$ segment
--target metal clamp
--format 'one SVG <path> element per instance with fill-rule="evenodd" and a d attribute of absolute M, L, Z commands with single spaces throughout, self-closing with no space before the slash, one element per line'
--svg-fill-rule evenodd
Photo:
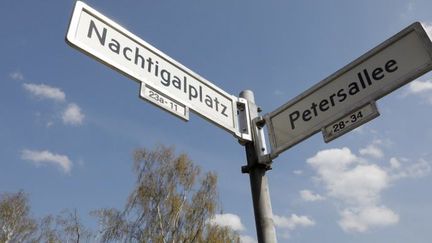
<path fill-rule="evenodd" d="M 272 163 L 272 159 L 269 152 L 268 152 L 265 138 L 263 129 L 266 123 L 265 118 L 264 120 L 262 116 L 259 116 L 252 120 L 253 128 L 252 130 L 253 134 L 255 149 L 257 151 L 258 163 L 260 164 L 269 165 Z"/>
<path fill-rule="evenodd" d="M 238 140 L 239 143 L 244 146 L 247 142 L 252 141 L 252 137 L 249 120 L 250 115 L 249 112 L 249 108 L 247 100 L 243 98 L 238 98 L 237 107 L 238 122 L 239 130 L 239 134 L 240 136 Z"/>
<path fill-rule="evenodd" d="M 251 169 L 256 168 L 261 168 L 267 170 L 265 171 L 272 170 L 271 164 L 263 164 L 259 163 L 259 164 L 254 165 L 256 166 L 252 166 L 246 165 L 241 167 L 241 171 L 243 174 L 247 174 L 250 173 Z"/>

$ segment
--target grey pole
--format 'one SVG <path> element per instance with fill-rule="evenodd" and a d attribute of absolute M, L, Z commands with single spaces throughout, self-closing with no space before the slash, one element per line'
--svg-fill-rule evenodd
<path fill-rule="evenodd" d="M 253 142 L 247 142 L 245 146 L 247 161 L 247 166 L 242 166 L 242 173 L 249 173 L 252 196 L 254 210 L 255 220 L 258 242 L 261 243 L 276 243 L 277 241 L 273 218 L 268 182 L 267 178 L 265 174 L 268 169 L 269 171 L 271 161 L 265 164 L 259 162 L 259 156 L 266 152 L 264 134 L 261 128 L 260 132 L 254 133 Z M 250 116 L 250 121 L 252 121 L 258 117 L 258 108 L 255 103 L 253 91 L 248 90 L 240 92 L 240 97 L 245 99 L 248 101 Z M 251 131 L 257 125 L 251 123 Z M 261 148 L 255 148 L 258 143 Z"/>

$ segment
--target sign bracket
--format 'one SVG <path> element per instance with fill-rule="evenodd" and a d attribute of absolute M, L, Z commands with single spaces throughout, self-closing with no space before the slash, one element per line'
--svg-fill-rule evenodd
<path fill-rule="evenodd" d="M 238 137 L 238 140 L 241 145 L 245 145 L 245 143 L 252 140 L 251 126 L 249 120 L 250 113 L 249 108 L 249 106 L 247 100 L 243 98 L 238 98 L 237 105 L 238 128 L 238 134 L 235 135 Z"/>

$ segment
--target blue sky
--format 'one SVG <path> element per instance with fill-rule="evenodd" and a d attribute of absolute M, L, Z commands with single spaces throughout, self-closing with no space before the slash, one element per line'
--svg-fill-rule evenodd
<path fill-rule="evenodd" d="M 36 217 L 58 213 L 65 208 L 77 208 L 87 225 L 94 227 L 95 220 L 86 213 L 101 207 L 122 207 L 133 186 L 132 153 L 135 148 L 144 147 L 151 148 L 158 144 L 175 145 L 178 152 L 185 152 L 205 170 L 218 172 L 220 199 L 223 211 L 219 219 L 239 231 L 244 242 L 254 242 L 255 230 L 248 176 L 240 173 L 241 166 L 246 164 L 244 150 L 233 136 L 194 114 L 185 122 L 140 99 L 138 84 L 68 46 L 64 40 L 74 1 L 5 1 L 0 4 L 1 53 L 0 64 L 1 89 L 0 102 L 0 192 L 13 192 L 21 189 L 29 193 L 33 212 Z M 234 96 L 244 89 L 254 90 L 256 103 L 262 108 L 265 115 L 336 71 L 415 21 L 422 21 L 427 29 L 432 29 L 432 2 L 424 0 L 367 1 L 223 1 L 100 1 L 91 0 L 87 3 L 138 36 Z M 287 151 L 274 160 L 273 169 L 268 173 L 271 197 L 279 242 L 429 242 L 432 237 L 432 197 L 430 191 L 432 164 L 431 144 L 432 140 L 432 76 L 427 74 L 376 102 L 382 116 L 328 144 L 317 134 Z"/>

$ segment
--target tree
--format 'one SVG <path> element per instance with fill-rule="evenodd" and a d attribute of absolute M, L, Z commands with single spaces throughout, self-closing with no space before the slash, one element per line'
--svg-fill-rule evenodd
<path fill-rule="evenodd" d="M 76 209 L 74 210 L 63 210 L 59 215 L 55 217 L 50 215 L 43 218 L 39 224 L 39 228 L 38 237 L 33 240 L 33 242 L 45 242 L 52 243 L 73 242 L 77 243 L 84 242 L 90 242 L 92 235 L 91 231 L 86 228 L 82 223 Z"/>
<path fill-rule="evenodd" d="M 0 196 L 0 242 L 23 242 L 28 241 L 37 230 L 37 222 L 29 216 L 30 207 L 29 207 L 27 195 L 21 191 L 16 193 L 5 193 Z"/>
<path fill-rule="evenodd" d="M 58 231 L 57 225 L 53 216 L 49 215 L 41 219 L 39 224 L 38 231 L 31 242 L 34 243 L 40 242 L 53 243 L 58 243 L 62 242 L 61 237 Z"/>
<path fill-rule="evenodd" d="M 92 234 L 82 225 L 76 210 L 72 212 L 68 210 L 64 210 L 61 214 L 56 217 L 50 215 L 38 220 L 30 217 L 30 207 L 28 197 L 24 192 L 21 191 L 16 193 L 5 193 L 0 196 L 0 243 L 17 242 L 29 242 L 34 243 L 43 242 L 50 243 L 73 242 L 79 243 L 88 241 Z"/>
<path fill-rule="evenodd" d="M 177 243 L 196 242 L 239 242 L 238 234 L 229 229 L 207 223 L 213 217 L 217 208 L 217 175 L 211 171 L 201 176 L 201 169 L 192 162 L 186 154 L 176 156 L 172 147 L 159 146 L 153 150 L 139 149 L 135 151 L 133 169 L 137 177 L 135 187 L 128 199 L 125 207 L 122 211 L 115 209 L 102 209 L 95 212 L 100 221 L 101 229 L 99 239 L 103 242 L 115 241 L 134 242 Z"/>

